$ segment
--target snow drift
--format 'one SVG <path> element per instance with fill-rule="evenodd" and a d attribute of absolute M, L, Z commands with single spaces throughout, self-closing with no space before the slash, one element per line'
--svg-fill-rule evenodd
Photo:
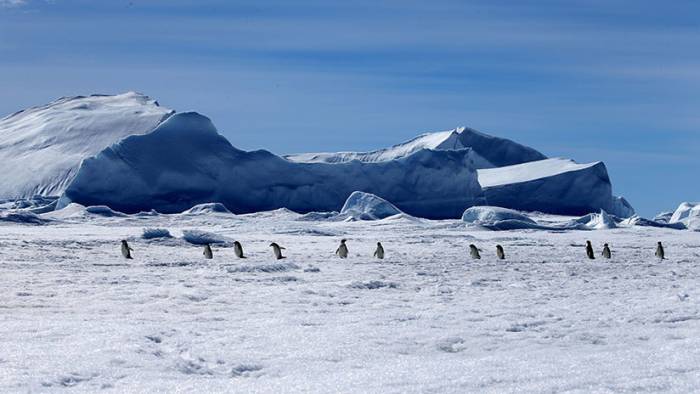
<path fill-rule="evenodd" d="M 479 185 L 475 168 L 470 164 L 468 150 L 447 151 L 422 149 L 402 158 L 385 162 L 365 163 L 358 161 L 337 164 L 292 162 L 265 151 L 243 151 L 235 148 L 219 134 L 209 119 L 197 113 L 181 113 L 170 117 L 149 134 L 131 136 L 105 149 L 94 157 L 84 160 L 74 180 L 67 188 L 58 203 L 59 207 L 75 202 L 85 205 L 105 205 L 122 212 L 130 213 L 154 209 L 163 213 L 177 213 L 201 203 L 218 202 L 235 214 L 270 210 L 284 207 L 301 213 L 339 210 L 351 192 L 362 190 L 390 201 L 403 211 L 412 215 L 430 218 L 457 218 L 466 208 L 483 202 L 482 190 Z"/>
<path fill-rule="evenodd" d="M 359 220 L 376 220 L 403 213 L 399 209 L 389 202 L 373 194 L 355 191 L 348 198 L 342 208 L 340 214 Z"/>
<path fill-rule="evenodd" d="M 479 182 L 483 189 L 488 204 L 525 211 L 538 211 L 566 215 L 579 215 L 604 210 L 620 217 L 630 217 L 635 211 L 623 198 L 612 196 L 612 187 L 605 165 L 601 162 L 579 164 L 567 159 L 554 158 L 504 167 L 478 170 Z"/>
<path fill-rule="evenodd" d="M 131 92 L 125 94 L 110 96 L 95 95 L 61 98 L 47 105 L 30 108 L 0 119 L 0 172 L 3 178 L 0 188 L 0 198 L 28 198 L 35 195 L 56 196 L 61 194 L 74 177 L 83 159 L 93 156 L 110 145 L 127 136 L 149 132 L 174 111 L 159 106 L 157 102 L 143 95 Z"/>
<path fill-rule="evenodd" d="M 547 157 L 535 150 L 509 140 L 488 135 L 466 127 L 461 127 L 456 129 L 442 132 L 426 133 L 406 142 L 384 149 L 366 152 L 312 153 L 290 155 L 286 156 L 289 160 L 308 163 L 341 163 L 356 160 L 364 162 L 375 162 L 388 161 L 407 156 L 422 149 L 443 150 L 457 150 L 468 149 L 472 151 L 468 153 L 473 164 L 477 168 L 488 168 L 516 164 L 544 159 Z"/>

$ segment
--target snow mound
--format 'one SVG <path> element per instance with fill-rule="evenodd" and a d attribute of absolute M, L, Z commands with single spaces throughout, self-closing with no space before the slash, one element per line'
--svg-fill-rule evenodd
<path fill-rule="evenodd" d="M 59 196 L 75 176 L 82 160 L 92 156 L 114 143 L 129 135 L 147 133 L 174 112 L 169 109 L 160 107 L 157 102 L 141 94 L 131 92 L 112 96 L 99 95 L 62 98 L 43 106 L 30 108 L 0 119 L 0 171 L 4 180 L 0 184 L 0 198 L 27 198 L 36 195 Z"/>
<path fill-rule="evenodd" d="M 462 221 L 495 230 L 536 229 L 549 229 L 545 226 L 540 226 L 533 220 L 521 212 L 505 208 L 492 206 L 477 206 L 466 209 L 462 216 Z"/>
<path fill-rule="evenodd" d="M 226 237 L 213 233 L 200 230 L 192 229 L 188 230 L 183 230 L 183 238 L 186 242 L 197 245 L 214 244 L 218 244 L 221 246 L 229 246 L 233 242 Z"/>
<path fill-rule="evenodd" d="M 197 113 L 181 113 L 172 116 L 148 134 L 131 136 L 84 161 L 77 175 L 59 201 L 58 208 L 74 201 L 84 205 L 103 204 L 122 212 L 132 213 L 152 209 L 165 213 L 177 213 L 201 203 L 217 201 L 236 214 L 273 210 L 284 207 L 300 213 L 339 210 L 352 192 L 362 190 L 390 201 L 399 209 L 411 215 L 430 218 L 456 218 L 468 207 L 483 202 L 482 191 L 466 151 L 421 150 L 401 159 L 377 163 L 364 163 L 357 161 L 336 164 L 314 163 L 294 163 L 266 151 L 246 152 L 235 148 L 219 134 L 209 119 Z"/>
<path fill-rule="evenodd" d="M 336 210 L 331 212 L 309 212 L 303 215 L 296 219 L 298 221 L 328 221 L 335 220 L 339 214 Z"/>
<path fill-rule="evenodd" d="M 517 211 L 505 208 L 492 206 L 477 206 L 466 209 L 462 216 L 462 220 L 469 223 L 482 224 L 492 224 L 499 221 L 508 220 L 518 220 L 535 224 L 534 221 L 524 214 Z"/>
<path fill-rule="evenodd" d="M 605 210 L 621 217 L 628 217 L 634 214 L 634 209 L 622 198 L 612 196 L 612 188 L 605 165 L 601 162 L 579 164 L 567 159 L 555 158 L 504 167 L 478 170 L 478 177 L 488 204 L 524 211 L 536 211 L 566 215 L 578 215 Z"/>
<path fill-rule="evenodd" d="M 90 213 L 96 215 L 107 217 L 123 217 L 128 216 L 120 212 L 115 211 L 108 207 L 103 205 L 97 205 L 93 206 L 89 206 L 85 208 L 85 212 Z"/>
<path fill-rule="evenodd" d="M 38 215 L 28 211 L 14 211 L 10 212 L 0 213 L 0 222 L 8 222 L 20 224 L 24 224 L 41 225 L 45 224 L 49 221 L 38 216 Z"/>
<path fill-rule="evenodd" d="M 687 229 L 696 231 L 700 231 L 700 203 L 683 202 L 679 206 L 675 211 L 669 221 L 670 224 L 681 223 L 685 225 Z"/>
<path fill-rule="evenodd" d="M 183 214 L 206 214 L 217 213 L 232 214 L 223 204 L 219 203 L 205 203 L 203 204 L 199 204 L 183 212 Z"/>
<path fill-rule="evenodd" d="M 354 191 L 348 198 L 340 211 L 341 215 L 347 215 L 357 220 L 378 220 L 402 213 L 399 209 L 389 202 L 373 194 L 359 191 Z"/>
<path fill-rule="evenodd" d="M 48 212 L 42 216 L 47 218 L 56 219 L 70 219 L 82 217 L 86 217 L 86 209 L 82 204 L 72 203 L 68 205 L 54 211 Z"/>
<path fill-rule="evenodd" d="M 510 140 L 491 136 L 466 127 L 462 127 L 447 131 L 426 133 L 406 142 L 388 148 L 367 152 L 311 153 L 284 156 L 288 159 L 296 162 L 315 163 L 342 163 L 357 160 L 363 162 L 375 162 L 388 161 L 408 156 L 422 149 L 441 150 L 469 150 L 468 155 L 473 165 L 477 168 L 489 168 L 546 159 L 544 155 L 534 149 L 521 145 Z"/>
<path fill-rule="evenodd" d="M 609 229 L 617 228 L 617 223 L 613 217 L 603 210 L 598 213 L 591 213 L 574 220 L 570 222 L 568 227 L 574 228 L 598 230 Z"/>
<path fill-rule="evenodd" d="M 230 267 L 226 270 L 231 273 L 242 272 L 263 272 L 268 273 L 281 272 L 285 272 L 299 269 L 300 267 L 298 265 L 291 263 L 273 263 L 269 264 L 249 265 L 242 265 L 234 267 Z"/>
<path fill-rule="evenodd" d="M 682 223 L 669 223 L 666 221 L 657 221 L 656 218 L 652 220 L 640 217 L 637 215 L 635 215 L 622 221 L 619 225 L 628 227 L 632 226 L 651 227 L 661 228 L 684 229 L 687 227 Z"/>
<path fill-rule="evenodd" d="M 372 290 L 384 288 L 389 288 L 394 289 L 399 287 L 398 283 L 393 282 L 389 282 L 376 280 L 366 282 L 358 281 L 353 282 L 348 285 L 349 288 L 358 289 L 368 290 Z"/>
<path fill-rule="evenodd" d="M 167 238 L 172 238 L 172 236 L 169 231 L 169 230 L 162 228 L 145 228 L 143 229 L 142 238 L 144 239 Z"/>

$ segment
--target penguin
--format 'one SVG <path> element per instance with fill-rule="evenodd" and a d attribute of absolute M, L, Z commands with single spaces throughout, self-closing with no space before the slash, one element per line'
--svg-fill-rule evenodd
<path fill-rule="evenodd" d="M 602 256 L 607 259 L 610 259 L 611 257 L 611 251 L 608 244 L 606 243 L 605 242 L 604 247 L 602 252 Z"/>
<path fill-rule="evenodd" d="M 121 240 L 121 252 L 124 258 L 128 259 L 132 259 L 131 253 L 130 252 L 134 250 L 128 245 L 128 244 L 126 240 Z"/>
<path fill-rule="evenodd" d="M 586 241 L 586 253 L 589 259 L 595 259 L 594 253 L 592 245 L 590 241 Z"/>
<path fill-rule="evenodd" d="M 237 258 L 246 258 L 243 253 L 243 251 L 241 243 L 237 241 L 234 241 L 234 252 Z"/>
<path fill-rule="evenodd" d="M 341 242 L 340 246 L 338 248 L 335 253 L 341 258 L 343 259 L 347 258 L 348 254 L 348 249 L 346 243 L 346 239 L 342 239 Z"/>
<path fill-rule="evenodd" d="M 497 245 L 496 246 L 496 251 L 498 259 L 502 259 L 501 260 L 505 259 L 505 255 L 503 247 L 499 244 Z"/>
<path fill-rule="evenodd" d="M 480 254 L 478 249 L 474 244 L 470 244 L 469 246 L 470 250 L 470 256 L 474 259 L 481 259 Z"/>
<path fill-rule="evenodd" d="M 657 246 L 655 254 L 656 258 L 657 256 L 660 260 L 664 260 L 665 258 L 665 254 L 664 249 L 661 242 L 657 242 Z"/>
<path fill-rule="evenodd" d="M 382 242 L 377 242 L 377 247 L 374 253 L 374 257 L 376 257 L 379 259 L 384 259 L 384 249 L 381 243 Z"/>
<path fill-rule="evenodd" d="M 273 248 L 273 252 L 276 259 L 278 260 L 286 258 L 286 257 L 282 255 L 282 250 L 285 249 L 285 248 L 278 245 L 277 243 L 273 242 L 269 246 Z"/>
<path fill-rule="evenodd" d="M 211 248 L 210 244 L 205 244 L 203 254 L 204 255 L 206 259 L 213 259 L 213 252 Z"/>

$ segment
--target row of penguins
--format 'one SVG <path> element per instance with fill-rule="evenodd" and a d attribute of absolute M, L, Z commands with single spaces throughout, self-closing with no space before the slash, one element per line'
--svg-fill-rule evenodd
<path fill-rule="evenodd" d="M 339 246 L 336 251 L 335 254 L 344 259 L 348 257 L 349 250 L 346 243 L 347 239 L 342 239 Z M 269 246 L 272 248 L 275 259 L 279 260 L 286 258 L 281 251 L 286 249 L 273 241 Z M 121 252 L 124 258 L 128 259 L 132 259 L 131 253 L 133 250 L 126 240 L 121 240 Z M 234 241 L 233 245 L 234 253 L 238 258 L 247 258 L 244 254 L 242 246 L 240 242 Z M 377 246 L 373 256 L 379 259 L 384 259 L 385 252 L 381 242 L 377 242 Z M 661 242 L 657 242 L 655 256 L 661 260 L 665 259 L 665 255 L 664 248 Z M 474 259 L 481 259 L 480 250 L 473 244 L 469 244 L 470 256 Z M 595 259 L 595 253 L 591 241 L 586 241 L 586 254 L 589 259 Z M 205 244 L 203 254 L 206 259 L 213 259 L 213 251 L 210 244 Z M 612 255 L 609 245 L 605 243 L 601 254 L 605 259 L 610 259 Z M 496 254 L 497 258 L 502 260 L 506 258 L 504 249 L 499 243 L 496 247 Z"/>

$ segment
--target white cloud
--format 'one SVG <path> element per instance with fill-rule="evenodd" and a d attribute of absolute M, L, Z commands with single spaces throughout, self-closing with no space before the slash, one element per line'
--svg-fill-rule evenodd
<path fill-rule="evenodd" d="M 0 7 L 10 8 L 11 7 L 17 7 L 21 6 L 26 5 L 28 1 L 26 0 L 0 0 Z"/>

